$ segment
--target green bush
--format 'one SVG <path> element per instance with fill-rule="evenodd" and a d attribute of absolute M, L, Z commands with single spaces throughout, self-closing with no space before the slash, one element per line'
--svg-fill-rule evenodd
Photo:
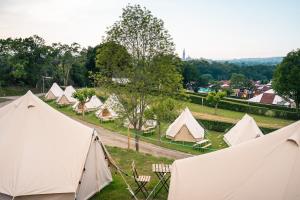
<path fill-rule="evenodd" d="M 236 124 L 233 123 L 217 121 L 207 120 L 201 119 L 197 119 L 197 120 L 205 129 L 210 130 L 211 130 L 219 132 L 226 132 L 230 129 Z M 276 130 L 278 129 L 269 128 L 265 127 L 260 127 L 261 131 L 265 134 L 267 134 Z"/>
<path fill-rule="evenodd" d="M 241 104 L 253 106 L 259 107 L 266 108 L 274 110 L 281 110 L 291 112 L 297 112 L 297 109 L 295 108 L 291 108 L 283 106 L 267 104 L 256 103 L 254 102 L 243 101 L 237 98 L 238 99 L 230 98 L 230 99 L 225 97 L 222 101 Z M 196 93 L 186 92 L 190 95 L 193 95 L 202 97 L 206 97 L 208 95 L 206 94 Z"/>
<path fill-rule="evenodd" d="M 230 110 L 240 112 L 254 114 L 268 116 L 279 118 L 294 120 L 298 120 L 300 118 L 300 114 L 298 112 L 294 112 L 282 110 L 268 109 L 270 108 L 254 106 L 246 104 L 238 103 L 222 100 L 219 103 L 218 108 Z M 196 95 L 190 95 L 190 99 L 192 103 L 198 104 L 202 105 L 202 101 L 205 106 L 214 107 L 214 105 L 206 100 L 206 98 Z"/>

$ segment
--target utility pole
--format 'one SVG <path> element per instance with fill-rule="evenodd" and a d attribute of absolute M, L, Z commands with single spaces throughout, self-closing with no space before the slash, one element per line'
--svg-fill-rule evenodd
<path fill-rule="evenodd" d="M 52 79 L 54 77 L 42 76 L 42 80 L 43 84 L 42 93 L 44 94 L 45 93 L 44 88 L 45 86 L 44 85 L 45 79 Z"/>

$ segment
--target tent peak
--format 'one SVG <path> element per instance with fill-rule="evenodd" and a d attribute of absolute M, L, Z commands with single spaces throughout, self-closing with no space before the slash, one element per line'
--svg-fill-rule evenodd
<path fill-rule="evenodd" d="M 286 140 L 293 142 L 299 147 L 300 147 L 300 132 L 297 132 L 295 133 L 290 137 Z"/>
<path fill-rule="evenodd" d="M 30 91 L 32 90 L 28 90 L 26 94 L 27 95 L 32 95 L 34 94 Z"/>

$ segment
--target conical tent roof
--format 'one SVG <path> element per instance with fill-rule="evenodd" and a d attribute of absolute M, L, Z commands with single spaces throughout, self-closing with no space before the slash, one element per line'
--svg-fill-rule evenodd
<path fill-rule="evenodd" d="M 224 135 L 224 141 L 230 146 L 236 145 L 247 141 L 258 137 L 263 136 L 263 134 L 257 125 L 255 121 L 252 117 L 247 114 L 245 114 L 241 120 Z"/>
<path fill-rule="evenodd" d="M 211 153 L 175 161 L 172 166 L 170 187 L 168 199 L 173 200 L 189 199 L 190 200 L 207 199 L 222 200 L 226 199 L 235 200 L 264 200 L 268 199 L 277 200 L 299 200 L 300 194 L 300 120 L 286 127 L 280 129 L 263 137 L 248 141 L 242 144 Z"/>
<path fill-rule="evenodd" d="M 0 158 L 1 162 L 0 169 L 0 195 L 5 194 L 14 197 L 18 196 L 47 194 L 70 193 L 75 194 L 79 186 L 78 184 L 83 176 L 83 171 L 84 167 L 93 168 L 98 175 L 97 179 L 99 183 L 93 189 L 111 182 L 111 176 L 102 150 L 93 143 L 96 133 L 93 129 L 86 126 L 60 113 L 49 106 L 29 91 L 23 96 L 11 103 L 0 109 Z M 93 154 L 97 154 L 98 160 L 93 163 L 86 164 L 88 155 L 92 148 L 98 150 L 93 150 Z M 102 169 L 94 169 L 99 165 Z M 92 172 L 88 169 L 87 175 Z"/>
<path fill-rule="evenodd" d="M 63 97 L 64 99 L 65 97 L 68 102 L 69 103 L 74 103 L 78 101 L 73 97 L 73 94 L 77 91 L 72 87 L 74 86 L 67 86 L 65 89 L 65 91 L 63 93 L 57 100 L 58 103 L 65 104 L 61 101 L 63 101 Z"/>
<path fill-rule="evenodd" d="M 46 99 L 50 92 L 56 97 L 54 98 L 56 98 L 60 97 L 63 93 L 63 91 L 59 86 L 57 83 L 53 83 L 53 84 L 50 89 L 46 94 L 45 97 L 46 97 Z"/>
<path fill-rule="evenodd" d="M 189 109 L 187 108 L 185 108 L 185 109 L 179 116 L 168 128 L 166 132 L 166 135 L 170 137 L 175 137 L 176 135 L 184 125 L 185 125 L 194 138 L 199 139 L 205 138 L 204 137 L 205 130 L 204 129 L 197 121 L 193 116 Z"/>
<path fill-rule="evenodd" d="M 87 100 L 89 101 L 85 103 L 85 111 L 93 111 L 99 109 L 103 104 L 101 100 L 95 95 L 93 96 L 92 96 L 90 100 Z M 75 102 L 77 103 L 73 105 L 73 109 L 77 112 L 82 112 L 82 108 L 79 108 L 80 104 L 79 102 Z"/>
<path fill-rule="evenodd" d="M 99 98 L 95 95 L 91 97 L 91 98 L 85 105 L 88 110 L 91 109 L 96 109 L 100 107 L 102 104 L 103 106 L 103 104 Z"/>
<path fill-rule="evenodd" d="M 74 92 L 75 94 L 76 90 L 72 87 L 74 86 L 69 85 L 71 86 L 67 86 L 65 89 L 64 94 L 69 95 L 67 96 L 72 96 Z"/>

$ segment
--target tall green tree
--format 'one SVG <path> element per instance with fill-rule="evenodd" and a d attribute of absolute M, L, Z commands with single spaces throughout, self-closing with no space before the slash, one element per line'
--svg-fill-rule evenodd
<path fill-rule="evenodd" d="M 127 117 L 133 126 L 136 133 L 135 138 L 135 142 L 136 150 L 139 150 L 139 132 L 145 122 L 145 109 L 153 103 L 153 96 L 162 95 L 167 95 L 171 96 L 180 91 L 181 91 L 181 75 L 178 70 L 178 66 L 181 62 L 179 58 L 174 55 L 174 44 L 168 32 L 164 27 L 163 21 L 153 16 L 151 12 L 145 8 L 143 8 L 139 5 L 129 5 L 124 8 L 120 20 L 114 23 L 107 32 L 107 35 L 104 42 L 101 46 L 106 47 L 99 50 L 97 53 L 96 65 L 100 68 L 100 72 L 98 75 L 99 84 L 106 84 L 117 96 L 124 107 L 124 111 L 123 116 Z M 112 81 L 111 77 L 119 78 L 121 80 L 127 80 L 122 84 Z M 101 70 L 104 67 L 103 62 L 110 66 L 108 70 Z M 112 49 L 116 43 L 118 47 L 118 51 Z M 106 52 L 110 52 L 110 59 L 105 56 Z M 122 60 L 119 59 L 119 52 L 122 56 Z M 123 66 L 118 63 L 125 63 Z"/>
<path fill-rule="evenodd" d="M 224 92 L 220 92 L 221 91 L 217 92 L 209 92 L 206 98 L 207 101 L 212 103 L 215 107 L 214 113 L 217 114 L 218 105 L 222 98 L 226 96 L 226 93 Z"/>
<path fill-rule="evenodd" d="M 153 119 L 157 121 L 158 131 L 158 135 L 160 141 L 161 138 L 161 123 L 165 122 L 168 123 L 175 119 L 178 113 L 178 110 L 183 106 L 173 99 L 168 97 L 157 97 L 149 110 L 149 112 L 146 112 L 146 118 Z"/>
<path fill-rule="evenodd" d="M 80 89 L 76 91 L 73 95 L 74 98 L 78 100 L 79 104 L 78 107 L 82 109 L 82 115 L 84 118 L 85 112 L 85 106 L 86 102 L 88 102 L 89 98 L 90 100 L 92 96 L 95 95 L 95 90 L 91 88 L 82 88 L 84 89 Z"/>
<path fill-rule="evenodd" d="M 298 49 L 298 50 L 290 52 L 276 68 L 273 78 L 272 85 L 276 92 L 287 97 L 290 97 L 294 99 L 296 104 L 296 106 L 299 110 L 300 96 L 300 49 Z"/>
<path fill-rule="evenodd" d="M 63 82 L 64 86 L 67 86 L 69 84 L 69 80 L 70 72 L 74 64 L 76 64 L 78 61 L 79 56 L 80 58 L 80 45 L 77 43 L 73 43 L 70 45 L 58 43 L 55 43 L 51 46 L 53 46 L 56 56 L 56 62 L 57 66 L 61 73 L 63 78 Z"/>
<path fill-rule="evenodd" d="M 245 87 L 245 85 L 247 78 L 242 74 L 233 73 L 231 76 L 230 80 L 230 84 L 233 89 L 241 88 Z"/>

